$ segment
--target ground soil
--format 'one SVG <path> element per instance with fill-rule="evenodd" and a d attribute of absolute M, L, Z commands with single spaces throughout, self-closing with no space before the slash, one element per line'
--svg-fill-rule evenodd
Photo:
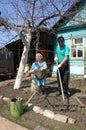
<path fill-rule="evenodd" d="M 72 125 L 65 123 L 58 122 L 47 118 L 39 114 L 34 113 L 32 110 L 28 110 L 18 119 L 14 119 L 10 114 L 9 104 L 6 103 L 1 100 L 0 103 L 0 115 L 9 119 L 19 124 L 31 129 L 32 130 L 37 126 L 39 125 L 47 128 L 51 130 L 85 130 L 86 128 L 86 106 L 85 108 L 86 103 L 86 83 L 85 79 L 82 78 L 84 77 L 72 77 L 71 75 L 70 82 L 70 92 L 71 94 L 69 98 L 69 108 L 67 102 L 63 102 L 62 96 L 61 95 L 57 95 L 58 89 L 57 85 L 57 81 L 55 77 L 47 77 L 46 94 L 44 95 L 39 94 L 41 95 L 36 94 L 30 102 L 31 103 L 35 105 L 40 106 L 43 110 L 48 109 L 54 112 L 55 113 L 66 115 L 76 120 L 76 123 Z M 15 80 L 16 79 L 1 81 L 0 84 L 0 96 L 7 97 L 8 97 L 11 99 L 17 97 L 19 97 L 23 99 L 23 103 L 25 103 L 31 96 L 32 95 L 30 90 L 31 78 L 29 77 L 27 77 L 23 80 L 21 88 L 17 90 L 14 90 L 13 88 Z M 78 97 L 83 104 L 85 104 L 83 107 L 76 99 L 75 96 L 79 96 Z M 81 96 L 84 95 L 84 98 Z"/>

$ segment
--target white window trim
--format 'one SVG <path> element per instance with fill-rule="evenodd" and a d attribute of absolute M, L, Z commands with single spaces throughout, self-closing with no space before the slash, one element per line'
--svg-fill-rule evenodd
<path fill-rule="evenodd" d="M 82 37 L 77 37 L 75 38 L 75 37 L 71 39 L 70 40 L 70 59 L 76 59 L 76 60 L 80 59 L 84 59 L 84 38 Z M 76 40 L 74 39 L 79 39 L 78 38 L 82 38 L 82 42 L 83 46 L 82 45 L 83 49 L 82 47 L 83 52 L 83 56 L 81 57 L 72 57 L 71 54 L 72 56 L 71 49 L 72 43 Z"/>

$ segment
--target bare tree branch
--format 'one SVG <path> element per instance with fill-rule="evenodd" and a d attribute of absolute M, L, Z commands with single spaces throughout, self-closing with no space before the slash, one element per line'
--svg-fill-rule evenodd
<path fill-rule="evenodd" d="M 54 14 L 50 16 L 48 16 L 41 21 L 37 26 L 38 27 L 42 25 L 43 23 L 44 25 L 44 22 L 52 18 L 59 16 L 59 14 Z"/>
<path fill-rule="evenodd" d="M 34 17 L 35 5 L 37 0 L 34 0 L 33 4 L 32 15 L 32 25 L 34 28 Z"/>
<path fill-rule="evenodd" d="M 18 34 L 19 32 L 18 28 L 14 25 L 5 20 L 4 18 L 0 17 L 0 26 L 5 26 L 6 29 L 14 29 Z"/>

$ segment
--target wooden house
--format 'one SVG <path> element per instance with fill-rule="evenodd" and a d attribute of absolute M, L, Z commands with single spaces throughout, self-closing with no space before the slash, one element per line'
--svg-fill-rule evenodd
<path fill-rule="evenodd" d="M 28 63 L 30 67 L 31 65 L 35 60 L 35 56 L 36 52 L 40 52 L 43 56 L 43 59 L 47 62 L 48 68 L 49 70 L 52 63 L 53 63 L 54 55 L 54 50 L 53 52 L 54 48 L 54 41 L 55 37 L 54 34 L 50 33 L 48 30 L 42 29 L 43 30 L 39 30 L 39 36 L 37 40 L 35 34 L 35 32 L 33 35 L 30 47 L 30 50 L 28 54 L 28 58 L 27 65 Z M 20 67 L 19 66 L 19 65 L 21 58 L 23 50 L 23 46 L 24 47 L 22 42 L 20 38 L 19 40 L 13 42 L 7 45 L 6 44 L 6 48 L 12 52 L 13 52 L 14 60 L 14 70 L 16 73 L 16 68 Z"/>
<path fill-rule="evenodd" d="M 0 80 L 2 76 L 9 76 L 9 79 L 12 75 L 13 72 L 14 74 L 14 62 L 13 58 L 14 60 L 13 53 L 14 52 L 7 50 L 9 49 L 3 48 L 1 48 L 0 51 Z"/>
<path fill-rule="evenodd" d="M 60 36 L 63 36 L 65 40 L 65 44 L 69 46 L 70 50 L 70 74 L 73 75 L 84 75 L 85 77 L 86 73 L 86 0 L 78 0 L 78 2 L 77 2 L 69 9 L 65 12 L 64 17 L 59 20 L 53 27 L 55 29 L 56 29 L 57 34 L 56 35 L 55 43 L 54 47 L 56 47 L 57 42 L 57 38 Z M 55 76 L 56 74 L 55 64 L 53 64 L 52 67 L 52 76 Z"/>

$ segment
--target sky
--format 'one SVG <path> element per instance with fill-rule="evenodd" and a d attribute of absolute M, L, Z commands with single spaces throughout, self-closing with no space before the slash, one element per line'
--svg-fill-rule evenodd
<path fill-rule="evenodd" d="M 31 20 L 32 16 L 31 18 L 32 10 L 32 4 L 33 0 L 28 0 L 28 5 L 26 4 L 22 4 L 24 3 L 20 2 L 24 0 L 15 0 L 14 3 L 13 0 L 2 0 L 4 1 L 0 1 L 0 5 L 1 17 L 3 17 L 13 24 L 20 25 L 25 25 L 27 19 Z M 47 16 L 47 11 L 49 14 L 53 14 L 51 13 L 56 12 L 56 9 L 55 8 L 58 7 L 60 9 L 62 9 L 62 6 L 61 1 L 64 1 L 62 0 L 54 0 L 55 3 L 54 9 L 49 2 L 47 4 L 46 1 L 48 0 L 41 0 L 42 1 L 40 2 L 39 2 L 40 0 L 38 0 L 37 1 L 36 5 L 37 7 L 34 12 L 35 16 L 34 15 L 35 25 L 40 21 L 38 20 L 42 20 L 43 17 L 40 17 L 43 15 L 44 17 Z M 0 27 L 0 47 L 5 46 L 5 45 L 10 43 L 10 42 L 14 41 L 19 38 L 17 35 L 17 33 L 13 30 L 10 31 L 9 29 L 7 32 L 6 28 L 4 31 L 3 27 Z M 49 20 L 47 22 L 47 26 L 45 27 L 49 28 L 52 27 L 55 23 L 56 22 L 58 21 L 59 17 L 57 18 L 53 18 L 55 19 Z M 68 5 L 66 3 L 64 7 L 63 14 L 64 12 L 64 11 L 68 9 L 71 4 L 70 2 Z M 42 5 L 39 9 L 41 8 L 44 10 L 42 11 L 38 10 L 38 7 L 39 7 L 41 3 L 42 3 L 43 7 Z M 65 0 L 65 3 L 68 1 L 70 0 Z M 51 1 L 53 0 L 49 0 Z M 12 5 L 12 1 L 13 3 Z M 30 1 L 31 3 L 29 3 Z M 15 5 L 16 3 L 16 7 Z M 73 0 L 72 1 L 73 3 Z"/>

